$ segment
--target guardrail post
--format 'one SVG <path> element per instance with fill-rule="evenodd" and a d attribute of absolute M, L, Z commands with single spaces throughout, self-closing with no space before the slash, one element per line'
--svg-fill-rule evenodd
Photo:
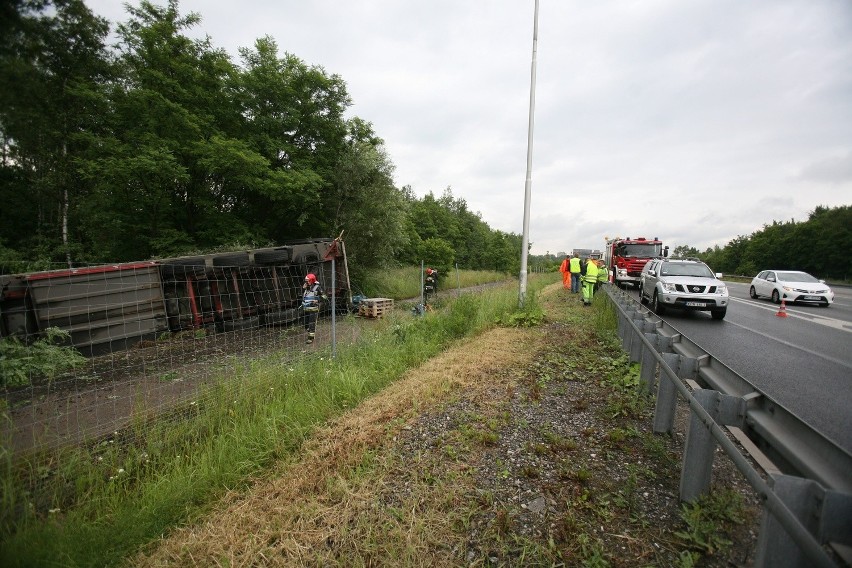
<path fill-rule="evenodd" d="M 649 348 L 643 344 L 643 347 L 640 366 L 640 386 L 644 393 L 652 393 L 656 383 L 656 379 L 657 363 L 655 350 L 659 349 L 659 333 L 644 333 L 644 337 L 651 343 L 653 349 Z"/>
<path fill-rule="evenodd" d="M 680 379 L 693 379 L 697 376 L 698 366 L 698 359 L 684 356 L 673 353 L 662 353 L 664 366 L 669 368 L 674 375 L 673 377 L 661 366 L 660 382 L 658 387 L 654 418 L 653 432 L 658 433 L 669 433 L 673 430 L 677 399 L 677 388 L 673 381 Z M 664 375 L 669 380 L 663 380 Z"/>
<path fill-rule="evenodd" d="M 658 387 L 654 414 L 653 433 L 672 433 L 677 401 L 677 390 L 673 382 L 676 378 L 671 377 L 664 372 L 661 365 L 660 379 Z M 668 366 L 676 375 L 680 360 L 680 355 L 673 353 L 662 353 L 663 363 Z"/>
<path fill-rule="evenodd" d="M 643 317 L 632 319 L 634 324 L 638 327 L 640 335 L 631 332 L 631 338 L 629 352 L 629 363 L 639 362 L 641 359 L 641 355 L 644 345 L 641 339 L 641 333 L 644 327 L 645 321 Z"/>
<path fill-rule="evenodd" d="M 710 430 L 711 424 L 707 424 L 692 410 L 686 439 L 680 485 L 680 500 L 691 501 L 703 494 L 709 492 L 714 455 L 717 444 Z M 742 426 L 745 418 L 746 404 L 742 398 L 724 394 L 708 389 L 700 389 L 693 392 L 693 397 L 700 406 L 705 409 L 715 423 L 719 425 L 731 425 Z"/>
<path fill-rule="evenodd" d="M 852 542 L 852 496 L 834 491 L 827 491 L 817 482 L 793 476 L 780 474 L 771 477 L 773 484 L 773 492 L 820 543 L 834 542 L 849 546 Z M 767 568 L 778 566 L 801 568 L 812 566 L 812 562 L 790 536 L 771 512 L 765 511 L 758 539 L 755 566 L 759 568 Z"/>

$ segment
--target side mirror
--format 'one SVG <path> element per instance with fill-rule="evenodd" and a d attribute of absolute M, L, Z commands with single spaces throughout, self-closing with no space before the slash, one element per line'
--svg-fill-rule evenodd
<path fill-rule="evenodd" d="M 825 281 L 825 280 L 820 279 L 819 282 L 823 284 L 827 283 Z"/>
<path fill-rule="evenodd" d="M 669 251 L 669 247 L 667 246 L 665 246 L 663 250 L 663 255 L 664 257 L 668 257 Z"/>
<path fill-rule="evenodd" d="M 721 279 L 723 278 L 723 274 L 721 273 L 716 273 L 715 275 L 716 279 L 722 280 Z"/>

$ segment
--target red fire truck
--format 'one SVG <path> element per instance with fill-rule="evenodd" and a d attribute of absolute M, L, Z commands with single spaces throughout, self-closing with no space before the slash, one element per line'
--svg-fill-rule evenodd
<path fill-rule="evenodd" d="M 644 237 L 630 238 L 623 238 L 617 237 L 612 239 L 606 239 L 604 258 L 611 280 L 616 286 L 623 287 L 629 284 L 639 285 L 640 277 L 643 268 L 650 259 L 661 256 L 668 256 L 668 246 L 663 247 L 662 243 L 658 238 L 648 239 Z"/>

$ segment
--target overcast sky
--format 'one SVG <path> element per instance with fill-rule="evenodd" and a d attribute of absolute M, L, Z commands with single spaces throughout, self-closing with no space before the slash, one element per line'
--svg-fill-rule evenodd
<path fill-rule="evenodd" d="M 657 236 L 671 246 L 688 245 L 703 249 L 755 231 L 774 220 L 804 220 L 817 205 L 852 205 L 852 3 L 848 0 L 540 0 L 529 238 L 533 254 L 602 247 L 605 236 Z M 494 229 L 522 234 L 523 226 L 535 0 L 181 0 L 181 13 L 198 12 L 203 18 L 194 34 L 207 35 L 239 64 L 238 50 L 269 34 L 281 49 L 344 79 L 354 104 L 348 114 L 372 122 L 396 167 L 395 183 L 412 187 L 416 195 L 441 194 L 448 187 Z M 123 4 L 115 0 L 86 0 L 88 7 L 114 23 L 127 19 Z"/>

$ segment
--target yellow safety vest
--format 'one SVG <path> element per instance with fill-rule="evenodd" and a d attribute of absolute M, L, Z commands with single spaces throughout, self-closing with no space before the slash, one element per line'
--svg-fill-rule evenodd
<path fill-rule="evenodd" d="M 596 282 L 598 274 L 598 269 L 597 265 L 593 262 L 588 262 L 586 268 L 586 273 L 584 279 L 588 282 Z"/>
<path fill-rule="evenodd" d="M 580 259 L 576 257 L 574 257 L 570 259 L 570 272 L 573 273 L 580 273 L 581 271 Z"/>

